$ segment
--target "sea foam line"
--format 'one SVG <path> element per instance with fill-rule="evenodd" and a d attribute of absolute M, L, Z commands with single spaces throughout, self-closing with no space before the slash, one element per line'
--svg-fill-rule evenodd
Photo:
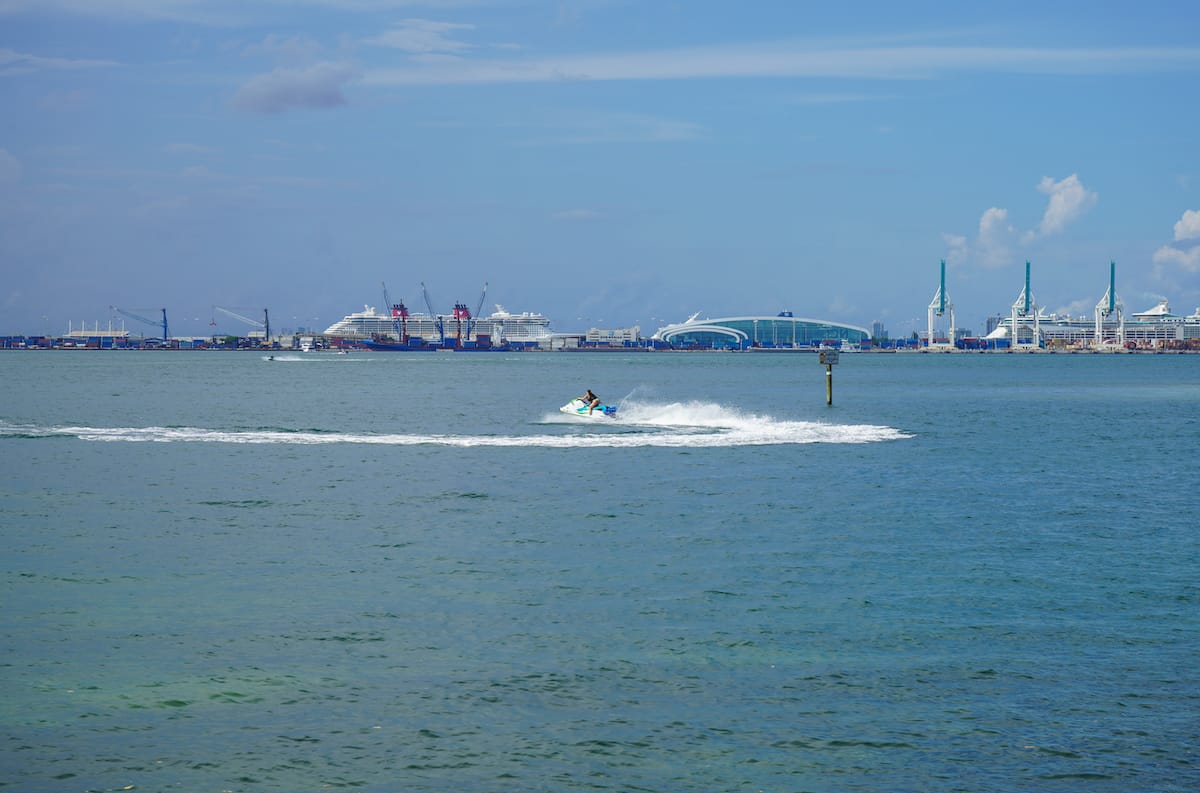
<path fill-rule="evenodd" d="M 414 434 L 385 434 L 263 430 L 221 430 L 191 427 L 118 427 L 106 428 L 71 426 L 47 427 L 0 425 L 0 437 L 72 437 L 88 441 L 117 442 L 260 444 L 303 445 L 358 444 L 392 446 L 415 446 L 424 445 L 456 447 L 626 448 L 649 447 L 689 448 L 826 443 L 841 444 L 860 444 L 902 439 L 912 436 L 894 428 L 870 425 L 844 425 L 809 422 L 761 420 L 745 422 L 740 426 L 653 429 L 645 432 L 584 432 L 565 434 L 499 435 Z"/>

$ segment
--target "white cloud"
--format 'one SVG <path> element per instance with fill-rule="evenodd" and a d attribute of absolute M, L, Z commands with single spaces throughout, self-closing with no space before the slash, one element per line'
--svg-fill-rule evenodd
<path fill-rule="evenodd" d="M 1200 273 L 1200 246 L 1195 246 L 1185 251 L 1169 246 L 1162 246 L 1153 256 L 1154 264 L 1173 264 L 1187 271 Z"/>
<path fill-rule="evenodd" d="M 114 67 L 119 64 L 113 61 L 89 59 L 72 59 L 53 57 L 43 57 L 0 47 L 0 76 L 9 76 L 49 70 L 79 70 Z"/>
<path fill-rule="evenodd" d="M 814 77 L 891 80 L 902 79 L 933 79 L 966 72 L 1040 74 L 1111 74 L 1200 67 L 1200 48 L 1151 48 L 1055 49 L 957 46 L 833 46 L 820 41 L 795 40 L 745 43 L 664 50 L 571 55 L 540 59 L 490 59 L 373 70 L 366 75 L 366 83 L 382 85 L 554 82 L 566 79 L 589 80 L 670 80 L 712 78 L 786 77 Z M 408 41 L 406 34 L 396 40 Z"/>
<path fill-rule="evenodd" d="M 1153 262 L 1160 267 L 1164 265 L 1173 265 L 1185 271 L 1200 273 L 1200 245 L 1195 245 L 1186 249 L 1165 245 L 1157 250 L 1153 256 Z M 1174 226 L 1174 240 L 1178 242 L 1200 238 L 1200 210 L 1186 210 L 1179 221 Z"/>
<path fill-rule="evenodd" d="M 1044 236 L 1062 231 L 1067 225 L 1081 216 L 1097 202 L 1098 196 L 1083 185 L 1076 174 L 1058 181 L 1045 176 L 1036 189 L 1050 197 L 1039 227 L 1021 234 L 1009 221 L 1007 209 L 996 207 L 988 208 L 980 217 L 976 242 L 969 246 L 965 237 L 943 233 L 942 238 L 948 248 L 947 261 L 959 263 L 971 259 L 983 268 L 1000 268 L 1012 263 L 1012 248 L 1018 243 L 1029 244 Z"/>
<path fill-rule="evenodd" d="M 1061 232 L 1066 225 L 1077 219 L 1096 204 L 1099 196 L 1094 192 L 1087 190 L 1076 174 L 1072 175 L 1056 182 L 1050 177 L 1043 177 L 1037 189 L 1050 197 L 1041 222 L 1036 231 L 1028 232 L 1025 236 L 1027 242 L 1037 237 Z"/>
<path fill-rule="evenodd" d="M 399 10 L 420 7 L 447 10 L 491 4 L 494 0 L 105 0 L 0 0 L 0 17 L 29 12 L 106 19 L 121 22 L 131 22 L 163 20 L 223 27 L 252 24 L 278 16 L 280 11 L 292 15 L 304 7 L 352 13 L 376 13 L 393 9 Z"/>
<path fill-rule="evenodd" d="M 232 101 L 234 106 L 245 111 L 267 113 L 279 113 L 298 108 L 328 108 L 347 104 L 342 89 L 344 85 L 357 77 L 357 71 L 346 64 L 325 62 L 301 69 L 277 69 L 267 74 L 259 75 L 244 84 Z"/>
<path fill-rule="evenodd" d="M 302 63 L 309 62 L 317 58 L 323 50 L 322 45 L 312 37 L 305 34 L 287 36 L 268 34 L 262 41 L 246 46 L 243 50 L 243 55 L 265 57 L 281 63 Z"/>
<path fill-rule="evenodd" d="M 946 261 L 952 265 L 959 265 L 964 263 L 968 259 L 969 251 L 968 242 L 966 236 L 942 233 L 942 239 L 947 249 L 945 256 Z"/>
<path fill-rule="evenodd" d="M 1188 210 L 1183 213 L 1181 218 L 1174 226 L 1174 239 L 1178 241 L 1190 239 L 1200 238 L 1200 210 Z"/>
<path fill-rule="evenodd" d="M 1093 311 L 1095 304 L 1094 300 L 1085 298 L 1075 300 L 1071 302 L 1053 309 L 1052 312 L 1057 314 L 1077 317 L 1081 316 L 1085 317 Z"/>
<path fill-rule="evenodd" d="M 455 53 L 473 49 L 470 44 L 448 37 L 453 31 L 474 30 L 474 25 L 418 19 L 405 19 L 396 27 L 376 37 L 366 40 L 367 43 L 394 48 L 407 52 L 424 54 L 435 53 Z"/>
<path fill-rule="evenodd" d="M 245 21 L 251 4 L 242 1 L 240 5 L 222 0 L 0 0 L 0 17 L 28 12 L 60 16 L 73 16 L 122 22 L 169 21 L 225 26 Z"/>
<path fill-rule="evenodd" d="M 1003 267 L 1011 262 L 1010 247 L 1016 236 L 1015 230 L 1008 221 L 1008 213 L 1006 209 L 993 207 L 985 211 L 980 217 L 977 245 L 979 252 L 979 264 L 987 268 Z"/>

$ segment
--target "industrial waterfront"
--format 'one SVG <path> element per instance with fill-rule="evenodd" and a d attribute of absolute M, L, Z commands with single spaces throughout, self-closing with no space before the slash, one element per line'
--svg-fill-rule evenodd
<path fill-rule="evenodd" d="M 798 316 L 788 309 L 771 315 L 700 317 L 699 313 L 644 336 L 640 326 L 554 332 L 550 318 L 538 312 L 511 313 L 498 303 L 489 315 L 481 315 L 487 290 L 486 283 L 475 310 L 458 301 L 449 312 L 437 312 L 424 289 L 427 312 L 412 312 L 402 301 L 392 302 L 383 286 L 384 312 L 368 304 L 320 331 L 313 329 L 272 329 L 269 309 L 263 309 L 260 318 L 214 305 L 214 321 L 217 313 L 246 325 L 247 333 L 180 336 L 171 334 L 166 307 L 151 315 L 110 305 L 111 316 L 122 318 L 118 326 L 70 327 L 64 335 L 0 335 L 0 349 L 216 349 L 419 352 L 424 351 L 585 351 L 589 350 L 724 351 L 961 352 L 1200 352 L 1200 307 L 1189 315 L 1173 314 L 1166 299 L 1143 311 L 1128 311 L 1117 291 L 1116 263 L 1110 263 L 1107 289 L 1090 317 L 1045 312 L 1032 290 L 1032 265 L 1026 261 L 1024 284 L 1007 314 L 992 314 L 982 335 L 959 327 L 942 261 L 938 286 L 928 307 L 925 330 L 913 329 L 910 337 L 892 338 L 880 321 L 868 328 L 831 319 Z M 125 327 L 125 319 L 158 329 L 156 335 L 132 333 Z"/>

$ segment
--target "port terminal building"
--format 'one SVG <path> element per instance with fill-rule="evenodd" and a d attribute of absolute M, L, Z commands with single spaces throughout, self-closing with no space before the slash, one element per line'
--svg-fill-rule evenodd
<path fill-rule="evenodd" d="M 652 336 L 652 340 L 677 349 L 805 349 L 846 344 L 856 345 L 869 342 L 870 332 L 867 328 L 820 319 L 796 317 L 789 310 L 773 316 L 740 316 L 700 319 L 698 313 L 691 316 L 686 321 L 661 328 Z"/>

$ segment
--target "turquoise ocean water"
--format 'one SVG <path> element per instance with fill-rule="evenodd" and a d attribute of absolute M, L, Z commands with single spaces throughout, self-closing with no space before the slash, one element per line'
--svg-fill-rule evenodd
<path fill-rule="evenodd" d="M 1194 791 L 1200 786 L 1200 356 L 845 355 L 834 371 L 834 406 L 825 405 L 825 367 L 801 354 L 281 354 L 182 352 L 13 352 L 0 355 L 0 789 L 27 791 Z M 583 424 L 556 409 L 586 387 L 622 407 L 618 422 Z"/>

